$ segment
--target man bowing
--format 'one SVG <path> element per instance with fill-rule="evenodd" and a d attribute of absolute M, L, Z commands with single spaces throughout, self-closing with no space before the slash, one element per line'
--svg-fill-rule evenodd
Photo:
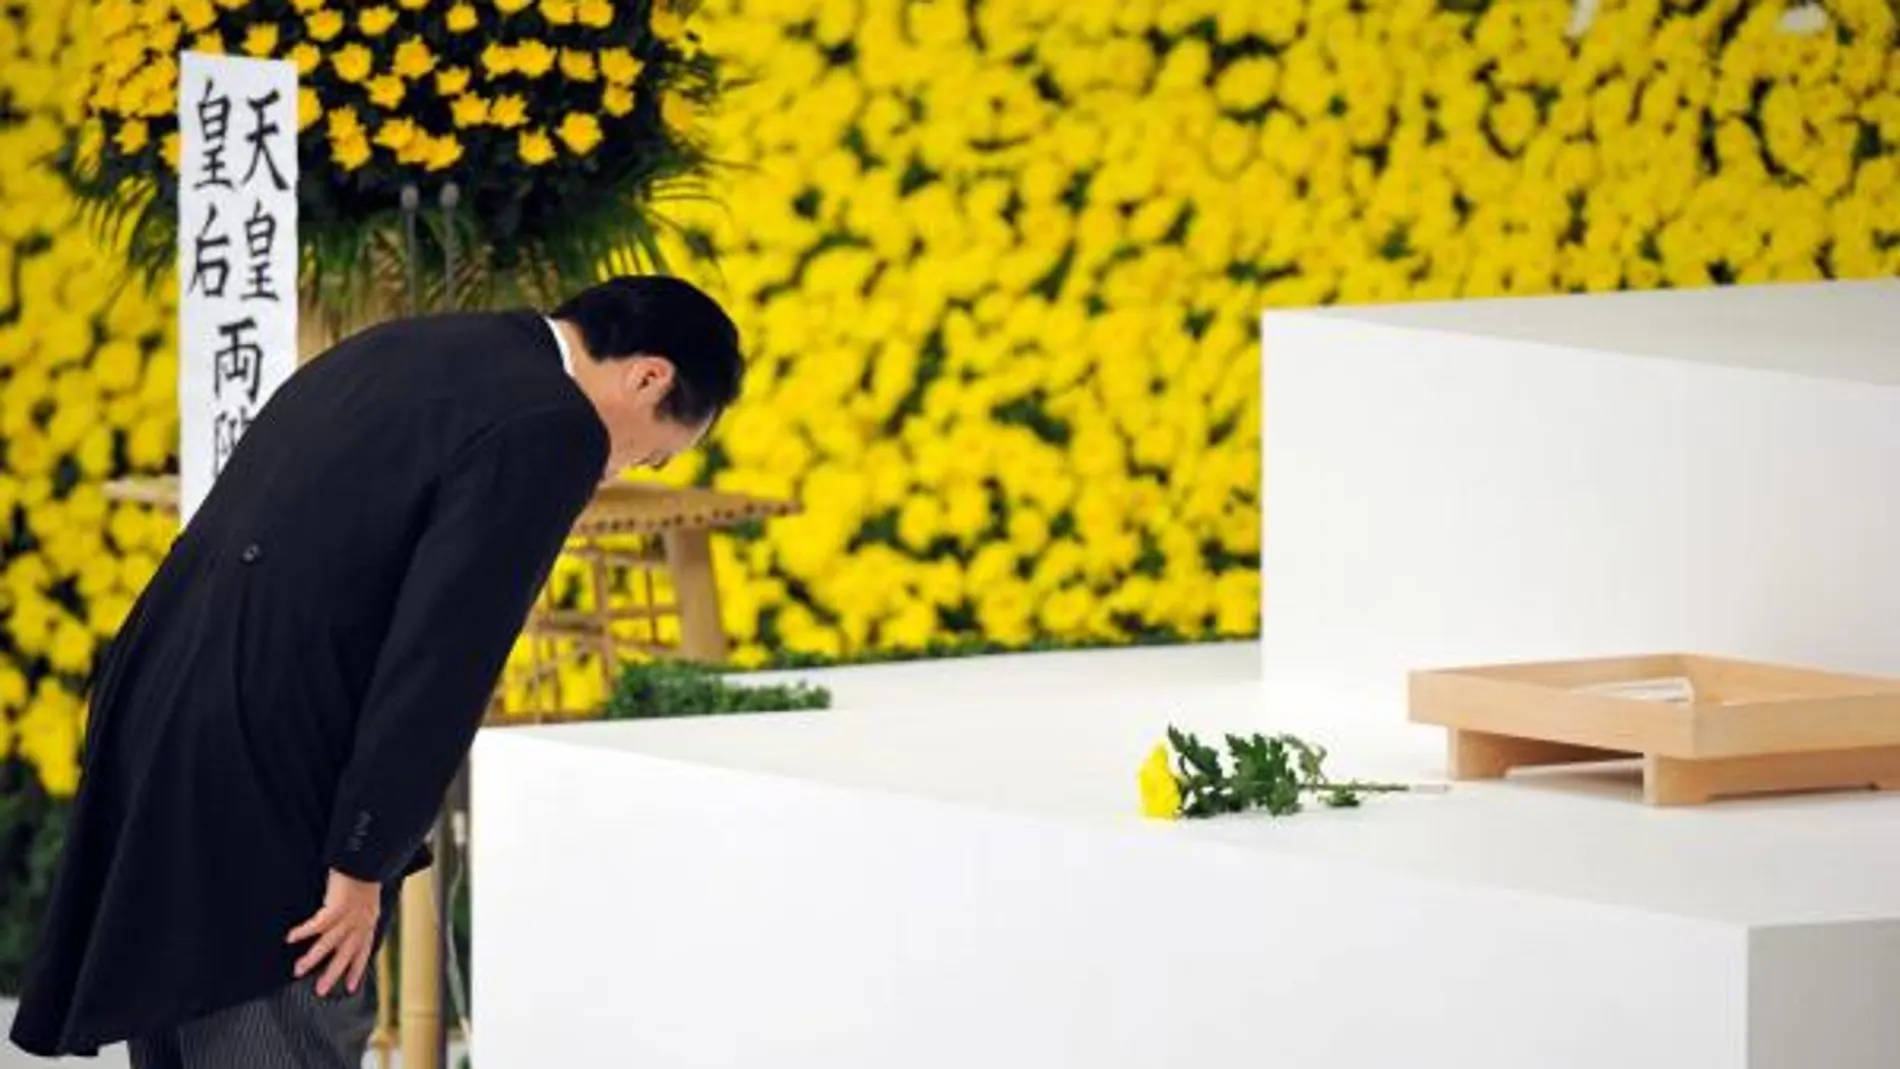
<path fill-rule="evenodd" d="M 92 693 L 82 775 L 63 857 L 12 1035 L 25 1051 L 56 1057 L 127 1040 L 136 1069 L 359 1069 L 375 1016 L 368 969 L 401 879 L 429 862 L 422 842 L 482 719 L 505 658 L 573 523 L 601 481 L 628 467 L 656 467 L 692 445 L 738 394 L 743 371 L 735 326 L 710 298 L 677 279 L 624 276 L 583 291 L 552 311 L 455 314 L 397 320 L 351 337 L 296 371 L 263 408 L 101 660 Z"/>

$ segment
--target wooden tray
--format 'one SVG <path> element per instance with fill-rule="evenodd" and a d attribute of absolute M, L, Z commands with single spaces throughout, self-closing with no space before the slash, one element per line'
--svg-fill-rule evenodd
<path fill-rule="evenodd" d="M 1827 789 L 1900 789 L 1900 681 L 1693 654 L 1660 654 L 1627 657 L 1421 670 L 1409 675 L 1409 710 L 1412 721 L 1448 727 L 1450 774 L 1454 779 L 1497 779 L 1518 768 L 1633 758 L 1642 760 L 1645 800 L 1654 805 L 1700 804 L 1725 796 Z"/>

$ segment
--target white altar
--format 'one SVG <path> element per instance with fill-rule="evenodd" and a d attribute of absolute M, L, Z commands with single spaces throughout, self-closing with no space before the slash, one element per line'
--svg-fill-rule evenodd
<path fill-rule="evenodd" d="M 968 706 L 487 732 L 476 759 L 475 1055 L 491 1065 L 554 1052 L 552 1064 L 753 1067 L 1141 1066 L 1274 1059 L 1343 1066 L 1736 1069 L 1891 1066 L 1900 1024 L 1887 997 L 1900 983 L 1900 803 L 1863 796 L 1650 811 L 1626 773 L 1574 772 L 1370 802 L 1364 809 L 1157 826 L 1135 817 L 1134 767 L 1169 719 L 1206 731 L 1293 728 L 1334 747 L 1338 775 L 1431 778 L 1439 771 L 1436 737 L 1243 683 L 1140 689 L 1015 704 L 978 685 Z"/>
<path fill-rule="evenodd" d="M 1435 780 L 1443 771 L 1441 736 L 1405 722 L 1404 671 L 1451 662 L 1688 649 L 1859 670 L 1900 672 L 1891 611 L 1899 602 L 1900 282 L 1276 314 L 1266 317 L 1265 609 L 1259 654 L 1223 647 L 947 662 L 824 672 L 842 708 L 824 713 L 485 731 L 474 755 L 474 1052 L 480 1064 L 804 1069 L 1307 1064 L 1374 1069 L 1886 1069 L 1900 1061 L 1900 798 L 1848 793 L 1652 810 L 1622 766 L 1543 772 L 1338 811 L 1163 824 L 1136 817 L 1135 768 L 1169 722 L 1203 732 L 1292 730 L 1330 747 L 1335 775 Z"/>
<path fill-rule="evenodd" d="M 1894 611 L 1900 600 L 1900 280 L 1419 304 L 1267 314 L 1263 334 L 1263 668 L 1268 678 L 1291 677 L 1396 701 L 1412 667 L 1682 649 L 1900 675 Z"/>

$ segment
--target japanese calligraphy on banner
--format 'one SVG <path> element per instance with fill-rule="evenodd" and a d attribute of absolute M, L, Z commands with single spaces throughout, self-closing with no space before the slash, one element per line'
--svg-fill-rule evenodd
<path fill-rule="evenodd" d="M 180 56 L 178 109 L 180 143 L 178 203 L 179 287 L 180 516 L 187 520 L 204 499 L 259 409 L 297 364 L 297 75 L 294 63 L 186 52 Z"/>

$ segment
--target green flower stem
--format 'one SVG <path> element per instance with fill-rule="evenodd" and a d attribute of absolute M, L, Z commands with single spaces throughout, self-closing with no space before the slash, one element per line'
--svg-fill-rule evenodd
<path fill-rule="evenodd" d="M 1334 782 L 1330 781 L 1316 781 L 1300 784 L 1299 789 L 1306 793 L 1343 790 L 1355 793 L 1404 793 L 1419 790 L 1421 785 L 1359 781 Z"/>
<path fill-rule="evenodd" d="M 1170 726 L 1167 737 L 1177 756 L 1176 778 L 1181 794 L 1180 816 L 1203 817 L 1261 809 L 1276 817 L 1301 812 L 1303 795 L 1317 795 L 1325 806 L 1336 808 L 1356 807 L 1366 795 L 1406 793 L 1434 788 L 1408 784 L 1354 780 L 1334 781 L 1324 773 L 1327 750 L 1290 734 L 1226 736 L 1227 759 L 1192 734 Z"/>

